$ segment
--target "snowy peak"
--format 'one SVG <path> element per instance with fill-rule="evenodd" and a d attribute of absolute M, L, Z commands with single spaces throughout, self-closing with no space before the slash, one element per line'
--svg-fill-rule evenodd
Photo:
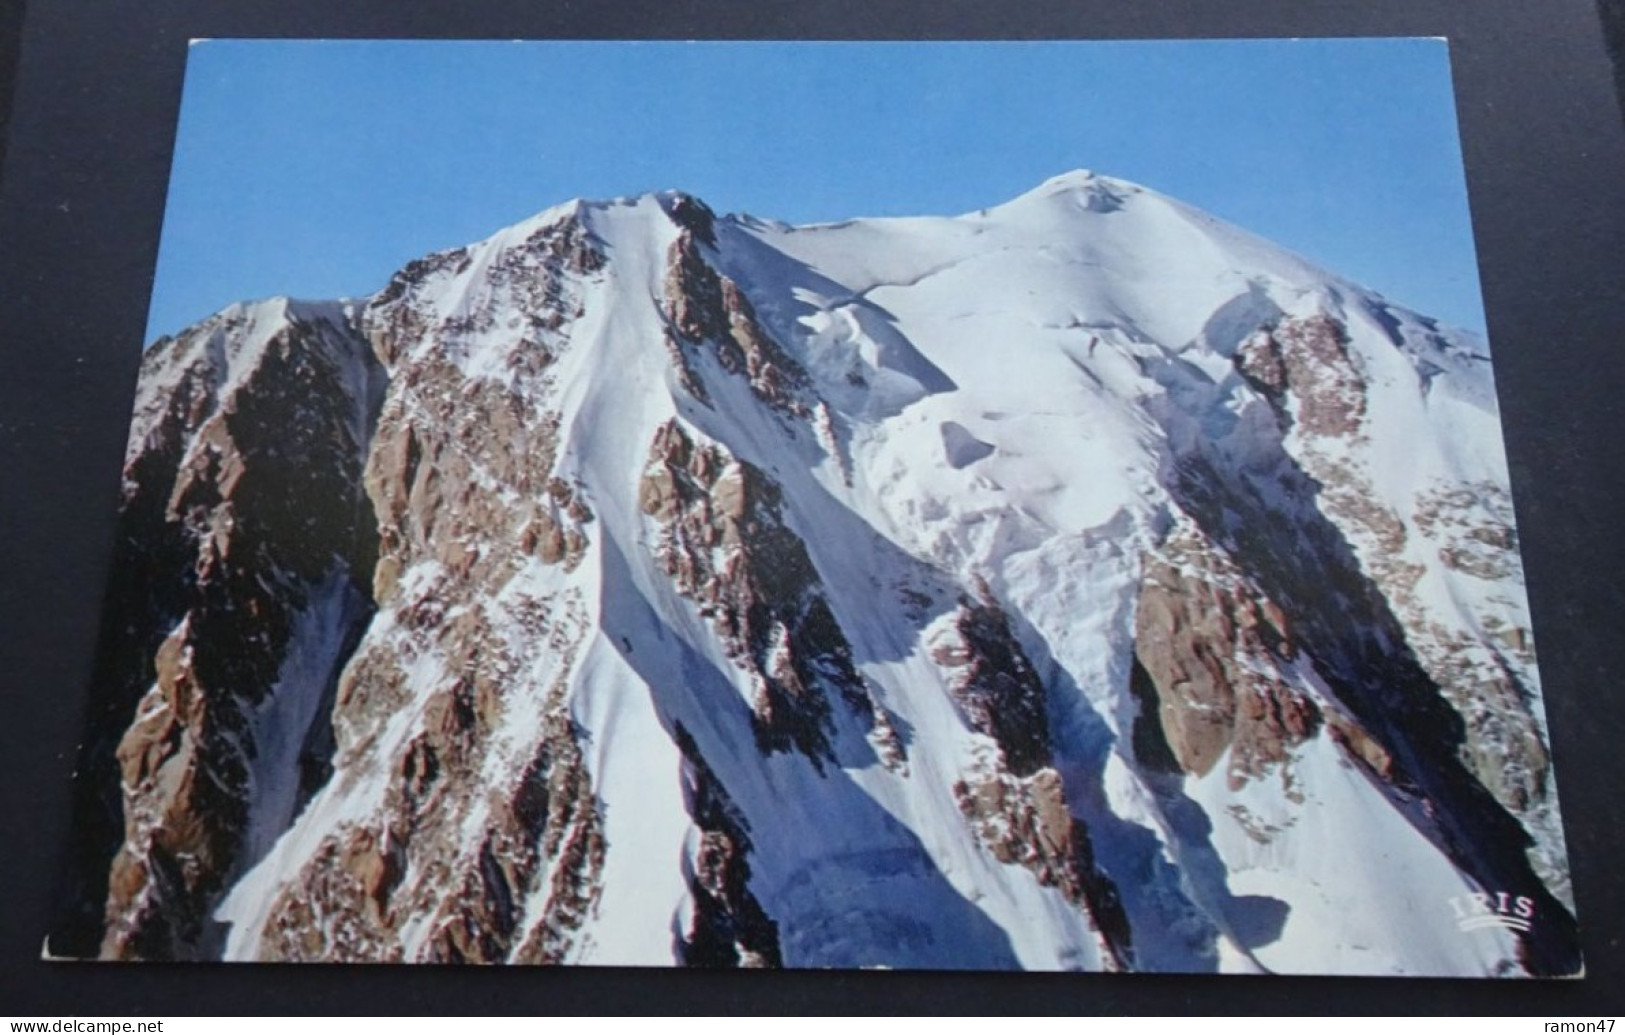
<path fill-rule="evenodd" d="M 1049 178 L 1037 187 L 998 207 L 1002 209 L 1014 206 L 1035 205 L 1046 199 L 1063 199 L 1086 211 L 1098 213 L 1108 213 L 1120 210 L 1131 197 L 1145 192 L 1143 188 L 1129 182 L 1099 175 L 1087 169 L 1078 169 Z"/>
<path fill-rule="evenodd" d="M 347 301 L 309 302 L 277 297 L 257 302 L 235 304 L 174 337 L 160 339 L 145 353 L 126 456 L 127 466 L 146 452 L 179 450 L 211 419 L 232 407 L 233 397 L 267 375 L 266 368 L 304 357 L 326 368 L 348 368 L 370 360 L 354 329 L 354 304 Z"/>

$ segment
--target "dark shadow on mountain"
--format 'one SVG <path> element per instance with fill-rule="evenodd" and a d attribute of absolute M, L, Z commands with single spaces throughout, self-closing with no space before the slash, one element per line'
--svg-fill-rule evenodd
<path fill-rule="evenodd" d="M 808 443 L 805 425 L 798 429 L 764 421 L 755 427 L 721 419 L 704 406 L 679 404 L 682 417 L 745 463 L 751 463 L 782 489 L 785 500 L 794 503 L 783 508 L 783 522 L 800 538 L 817 573 L 820 592 L 839 582 L 829 577 L 837 558 L 864 557 L 870 562 L 862 566 L 865 586 L 843 586 L 845 599 L 877 600 L 888 620 L 897 615 L 904 620 L 870 623 L 863 617 L 836 611 L 836 618 L 851 647 L 853 664 L 861 671 L 864 664 L 903 661 L 919 651 L 919 633 L 935 619 L 956 607 L 965 589 L 951 575 L 912 556 L 830 492 L 813 474 L 810 463 L 786 470 L 784 465 L 761 466 L 758 462 L 757 443 L 777 435 L 789 454 L 805 459 Z M 883 576 L 901 576 L 907 585 L 890 584 Z M 833 610 L 838 602 L 824 593 Z M 904 601 L 905 592 L 914 594 L 912 602 Z"/>
<path fill-rule="evenodd" d="M 1070 674 L 1052 655 L 1043 637 L 1026 620 L 1018 608 L 1007 612 L 1015 636 L 1042 676 L 1046 687 L 1054 764 L 1062 775 L 1070 807 L 1088 829 L 1100 870 L 1114 884 L 1133 929 L 1133 969 L 1154 972 L 1215 972 L 1218 962 L 1216 919 L 1225 914 L 1194 895 L 1181 868 L 1186 862 L 1171 863 L 1165 858 L 1163 841 L 1154 831 L 1115 814 L 1104 797 L 1105 771 L 1117 739 Z M 1218 870 L 1206 874 L 1222 886 L 1229 876 L 1203 835 L 1204 861 Z"/>
<path fill-rule="evenodd" d="M 1570 975 L 1580 967 L 1578 934 L 1573 916 L 1536 875 L 1525 852 L 1532 838 L 1467 768 L 1461 757 L 1466 725 L 1408 646 L 1403 627 L 1383 594 L 1365 574 L 1354 548 L 1321 509 L 1321 485 L 1281 448 L 1272 469 L 1227 470 L 1222 448 L 1197 435 L 1192 449 L 1168 458 L 1162 481 L 1206 535 L 1229 550 L 1294 624 L 1301 646 L 1314 659 L 1338 699 L 1396 760 L 1396 779 L 1388 794 L 1424 798 L 1427 807 L 1400 811 L 1482 887 L 1532 897 L 1543 922 L 1521 939 L 1523 961 L 1535 975 Z"/>
<path fill-rule="evenodd" d="M 1214 310 L 1193 342 L 1203 344 L 1217 354 L 1229 358 L 1259 328 L 1280 317 L 1281 311 L 1265 289 L 1255 280 L 1249 280 L 1247 291 L 1237 295 Z"/>
<path fill-rule="evenodd" d="M 1278 940 L 1283 932 L 1290 909 L 1286 902 L 1269 896 L 1257 895 L 1233 896 L 1227 918 L 1231 925 L 1232 933 L 1243 947 L 1249 950 L 1261 948 Z"/>
<path fill-rule="evenodd" d="M 877 315 L 886 325 L 888 341 L 877 342 L 888 354 L 882 366 L 916 381 L 927 395 L 958 390 L 955 382 L 920 351 L 900 329 L 895 315 L 866 297 L 833 280 L 813 268 L 727 223 L 723 224 L 727 249 L 744 257 L 738 268 L 721 270 L 739 281 L 748 296 L 789 301 L 768 306 L 758 304 L 758 315 L 781 345 L 800 359 L 796 328 L 802 318 L 823 311 L 784 288 L 793 285 L 830 298 L 829 310 L 851 306 Z M 753 271 L 750 279 L 743 279 L 742 268 Z"/>
<path fill-rule="evenodd" d="M 1290 906 L 1282 900 L 1260 895 L 1235 896 L 1228 887 L 1229 869 L 1212 844 L 1212 823 L 1206 811 L 1182 792 L 1182 779 L 1164 776 L 1151 780 L 1164 816 L 1175 830 L 1177 860 L 1186 874 L 1187 888 L 1237 945 L 1249 951 L 1267 945 L 1280 937 L 1290 912 Z"/>

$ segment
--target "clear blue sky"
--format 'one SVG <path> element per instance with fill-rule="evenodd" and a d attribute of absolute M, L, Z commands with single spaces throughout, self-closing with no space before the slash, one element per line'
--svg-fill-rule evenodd
<path fill-rule="evenodd" d="M 557 202 L 677 188 L 699 195 L 715 208 L 802 223 L 860 216 L 964 212 L 1005 201 L 1057 173 L 1081 167 L 1143 183 L 1275 240 L 1412 308 L 1482 333 L 1483 323 L 1445 43 L 1436 40 L 910 43 L 399 42 L 213 40 L 192 46 L 147 340 L 178 329 L 234 301 L 283 294 L 316 299 L 364 295 L 381 288 L 396 268 L 429 251 L 468 243 Z"/>

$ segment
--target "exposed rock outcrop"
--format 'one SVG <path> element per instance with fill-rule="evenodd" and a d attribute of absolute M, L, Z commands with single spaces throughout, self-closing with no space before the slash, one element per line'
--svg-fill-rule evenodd
<path fill-rule="evenodd" d="M 1291 750 L 1315 734 L 1322 724 L 1322 711 L 1294 685 L 1284 667 L 1297 653 L 1283 611 L 1248 580 L 1224 552 L 1193 529 L 1183 527 L 1169 536 L 1156 554 L 1146 558 L 1136 611 L 1135 644 L 1136 680 L 1143 679 L 1152 694 L 1142 694 L 1142 707 L 1153 698 L 1160 737 L 1179 769 L 1201 777 L 1228 756 L 1227 773 L 1232 789 L 1278 768 L 1288 796 L 1297 795 L 1290 773 Z M 1157 747 L 1146 747 L 1154 765 Z"/>
<path fill-rule="evenodd" d="M 1441 696 L 1460 715 L 1459 757 L 1495 799 L 1550 843 L 1562 837 L 1548 793 L 1550 760 L 1534 710 L 1535 692 L 1516 672 L 1534 672 L 1527 628 L 1507 622 L 1504 598 L 1457 592 L 1466 618 L 1442 615 L 1422 598 L 1425 554 L 1434 553 L 1447 569 L 1487 582 L 1522 584 L 1510 503 L 1505 487 L 1492 483 L 1438 485 L 1420 492 L 1409 516 L 1398 514 L 1375 490 L 1360 449 L 1365 440 L 1370 381 L 1349 350 L 1349 331 L 1339 319 L 1322 314 L 1304 319 L 1287 319 L 1250 337 L 1234 356 L 1237 369 L 1267 398 L 1284 430 L 1294 430 L 1295 457 L 1312 482 L 1320 510 L 1348 541 L 1364 573 L 1396 620 L 1395 628 Z M 1543 852 L 1533 858 L 1550 882 L 1566 894 L 1566 883 Z M 1422 391 L 1437 369 L 1427 365 L 1419 375 Z"/>
<path fill-rule="evenodd" d="M 251 864 L 323 775 L 322 725 L 339 664 L 370 611 L 364 580 L 377 549 L 374 528 L 358 482 L 382 377 L 364 341 L 341 313 L 273 302 L 227 313 L 153 349 L 144 362 L 148 377 L 174 386 L 137 420 L 147 423 L 127 465 L 120 545 L 130 556 L 113 591 L 124 628 L 104 630 L 99 712 L 82 756 L 79 792 L 89 814 L 75 851 L 82 886 L 106 888 L 100 952 L 106 956 L 161 959 L 205 957 L 219 950 L 209 913 L 231 880 Z M 122 827 L 115 854 L 105 840 L 108 821 Z M 72 937 L 89 939 L 95 929 L 86 922 Z"/>
<path fill-rule="evenodd" d="M 690 358 L 691 350 L 707 349 L 726 373 L 744 378 L 757 398 L 784 414 L 805 419 L 811 411 L 806 399 L 809 380 L 805 371 L 763 328 L 746 296 L 734 281 L 718 272 L 703 256 L 695 232 L 685 228 L 670 247 L 663 291 L 672 333 L 666 344 L 686 389 L 699 401 L 711 406 L 711 396 Z"/>
<path fill-rule="evenodd" d="M 588 626 L 578 592 L 546 588 L 535 569 L 573 571 L 588 552 L 594 515 L 587 493 L 560 470 L 560 416 L 550 406 L 554 366 L 566 350 L 582 284 L 603 267 L 603 255 L 579 222 L 565 214 L 485 261 L 479 302 L 443 313 L 430 302 L 467 271 L 466 264 L 442 259 L 398 278 L 366 311 L 369 335 L 394 369 L 363 479 L 379 528 L 379 555 L 371 580 L 380 611 L 340 679 L 332 714 L 337 767 L 345 771 L 387 771 L 382 797 L 359 819 L 340 822 L 321 838 L 266 912 L 255 953 L 266 959 L 557 963 L 567 957 L 595 907 L 605 855 L 602 812 L 568 704 L 568 675 Z"/>
<path fill-rule="evenodd" d="M 1096 866 L 1093 847 L 1085 824 L 1070 813 L 1059 773 L 1048 764 L 1020 777 L 1000 767 L 992 767 L 955 782 L 953 789 L 956 802 L 979 842 L 1000 862 L 1028 868 L 1041 885 L 1057 888 L 1068 901 L 1084 912 L 1099 935 L 1099 948 L 1108 969 L 1127 970 L 1133 962 L 1133 932 L 1114 882 Z"/>
<path fill-rule="evenodd" d="M 1110 966 L 1122 970 L 1132 957 L 1132 933 L 1113 882 L 1097 869 L 1087 827 L 1071 813 L 1059 773 L 1053 767 L 1044 685 L 1010 629 L 1008 618 L 985 583 L 977 579 L 974 598 L 964 596 L 932 641 L 932 659 L 947 672 L 949 690 L 969 727 L 993 740 L 998 757 L 985 760 L 953 785 L 954 799 L 979 842 L 1000 862 L 1029 869 L 1041 885 L 1058 888 L 1068 901 L 1083 911 L 1100 936 L 1100 950 Z"/>
<path fill-rule="evenodd" d="M 678 588 L 712 624 L 731 659 L 748 674 L 759 745 L 768 752 L 796 748 L 817 761 L 830 758 L 831 706 L 836 701 L 872 721 L 873 705 L 852 660 L 851 649 L 820 588 L 819 578 L 802 540 L 783 522 L 780 489 L 765 473 L 714 445 L 698 443 L 676 422 L 666 422 L 655 435 L 639 489 L 639 507 L 659 528 L 657 555 Z"/>
<path fill-rule="evenodd" d="M 687 966 L 760 968 L 783 966 L 777 927 L 749 888 L 751 873 L 749 858 L 752 848 L 748 824 L 701 755 L 691 736 L 679 723 L 673 736 L 684 758 L 684 798 L 700 837 L 688 863 L 688 884 L 693 901 L 692 917 L 678 944 L 679 959 Z"/>
<path fill-rule="evenodd" d="M 385 830 L 350 825 L 327 839 L 271 908 L 260 948 L 261 958 L 286 961 L 418 961 L 469 963 L 558 963 L 564 959 L 594 907 L 605 850 L 599 806 L 567 716 L 556 699 L 535 757 L 509 784 L 492 792 L 476 844 L 463 841 L 468 802 L 462 800 L 482 738 L 489 736 L 468 699 L 454 690 L 431 703 L 424 728 L 412 741 L 392 782 Z"/>
<path fill-rule="evenodd" d="M 1010 631 L 1006 616 L 982 586 L 983 601 L 963 597 L 951 621 L 932 642 L 931 659 L 949 673 L 949 687 L 969 727 L 992 738 L 999 745 L 1006 769 L 1017 777 L 1027 777 L 1048 761 L 1049 731 L 1045 708 L 1045 688 Z"/>
<path fill-rule="evenodd" d="M 1349 347 L 1347 328 L 1339 321 L 1323 313 L 1300 319 L 1286 319 L 1250 337 L 1235 354 L 1236 367 L 1271 402 L 1279 415 L 1300 427 L 1304 434 L 1314 436 L 1350 436 L 1360 432 L 1366 417 L 1365 380 Z"/>

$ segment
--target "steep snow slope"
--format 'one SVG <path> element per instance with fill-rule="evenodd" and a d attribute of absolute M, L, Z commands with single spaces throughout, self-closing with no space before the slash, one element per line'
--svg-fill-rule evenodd
<path fill-rule="evenodd" d="M 1482 346 L 1193 209 L 1131 184 L 1078 171 L 977 214 L 798 227 L 712 212 L 677 193 L 558 206 L 480 243 L 413 262 L 376 296 L 332 317 L 365 339 L 389 382 L 355 364 L 350 396 L 375 400 L 349 434 L 366 445 L 363 483 L 378 547 L 365 609 L 316 589 L 286 650 L 331 643 L 348 660 L 320 695 L 331 730 L 320 783 L 292 799 L 269 773 L 239 808 L 248 849 L 198 887 L 225 938 L 186 941 L 184 951 L 237 958 L 1490 974 L 1571 972 L 1579 965 L 1488 362 Z M 152 418 L 182 392 L 151 356 L 131 444 L 132 464 L 150 449 Z M 239 383 L 269 333 L 254 319 L 229 325 L 216 380 Z M 1519 922 L 1459 928 L 1478 894 Z M 286 735 L 261 736 L 260 768 L 288 768 Z M 142 926 L 111 903 L 109 925 Z M 153 955 L 132 937 L 115 954 Z"/>

